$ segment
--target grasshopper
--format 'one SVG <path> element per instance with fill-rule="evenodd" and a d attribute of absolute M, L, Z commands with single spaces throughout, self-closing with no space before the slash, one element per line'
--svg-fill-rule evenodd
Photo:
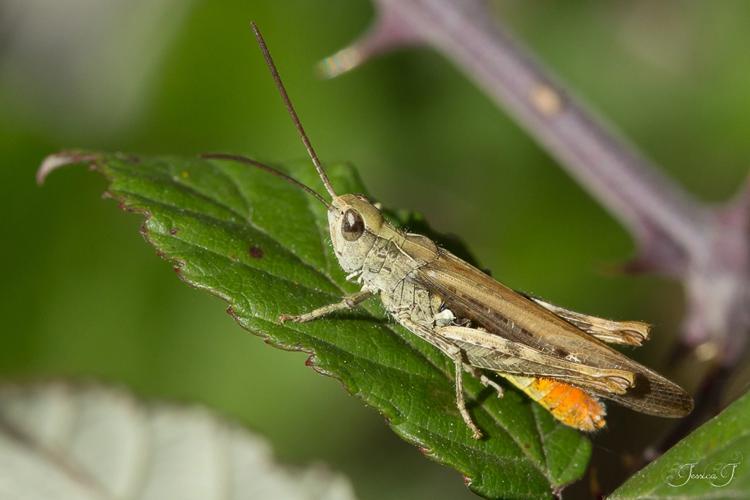
<path fill-rule="evenodd" d="M 639 412 L 664 417 L 683 417 L 693 409 L 693 399 L 678 385 L 611 348 L 607 344 L 640 345 L 649 336 L 649 325 L 636 321 L 612 321 L 567 310 L 513 290 L 419 234 L 407 233 L 386 221 L 377 205 L 361 195 L 336 193 L 297 115 L 258 27 L 251 23 L 259 45 L 283 101 L 331 200 L 327 200 L 316 191 L 270 166 L 243 156 L 216 153 L 202 155 L 207 158 L 239 161 L 265 170 L 283 178 L 314 196 L 326 206 L 331 240 L 335 254 L 348 279 L 361 284 L 361 290 L 335 303 L 298 315 L 280 315 L 279 321 L 309 322 L 336 312 L 355 308 L 366 300 L 377 297 L 392 318 L 412 333 L 434 346 L 452 360 L 455 370 L 455 397 L 458 411 L 475 439 L 481 439 L 482 433 L 467 410 L 463 387 L 463 373 L 467 372 L 502 396 L 503 388 L 485 372 L 492 372 L 503 377 L 551 412 L 561 422 L 584 431 L 593 431 L 605 426 L 605 409 L 599 398 L 610 399 Z"/>

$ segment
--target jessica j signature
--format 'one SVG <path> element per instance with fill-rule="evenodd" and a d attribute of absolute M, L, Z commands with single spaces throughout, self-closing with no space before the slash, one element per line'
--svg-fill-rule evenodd
<path fill-rule="evenodd" d="M 677 464 L 673 465 L 666 478 L 666 481 L 669 486 L 677 488 L 685 485 L 692 481 L 707 481 L 712 486 L 718 488 L 722 488 L 730 484 L 734 478 L 737 470 L 742 462 L 742 455 L 737 453 L 728 461 L 708 463 L 699 465 L 699 461 Z"/>

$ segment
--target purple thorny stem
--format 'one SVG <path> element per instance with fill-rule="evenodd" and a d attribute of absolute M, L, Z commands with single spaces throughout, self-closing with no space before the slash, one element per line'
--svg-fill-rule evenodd
<path fill-rule="evenodd" d="M 710 360 L 718 371 L 726 373 L 739 362 L 744 352 L 750 324 L 750 190 L 743 188 L 737 197 L 723 205 L 709 206 L 686 192 L 578 100 L 522 46 L 511 37 L 507 30 L 488 10 L 484 0 L 375 0 L 377 15 L 375 23 L 362 38 L 322 62 L 321 67 L 328 76 L 335 76 L 356 67 L 373 56 L 406 45 L 428 45 L 445 55 L 532 135 L 581 185 L 630 231 L 637 246 L 637 256 L 624 267 L 629 272 L 647 272 L 669 276 L 683 283 L 686 295 L 686 309 L 679 344 L 703 360 Z"/>

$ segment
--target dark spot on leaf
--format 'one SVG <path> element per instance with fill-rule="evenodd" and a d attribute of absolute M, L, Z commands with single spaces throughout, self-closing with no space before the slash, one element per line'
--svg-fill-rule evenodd
<path fill-rule="evenodd" d="M 263 258 L 264 254 L 263 250 L 258 246 L 254 245 L 251 245 L 249 249 L 249 255 L 253 258 L 255 259 L 259 259 Z"/>
<path fill-rule="evenodd" d="M 174 227 L 172 228 L 170 228 L 169 233 L 172 235 L 176 235 L 179 231 L 179 229 Z"/>

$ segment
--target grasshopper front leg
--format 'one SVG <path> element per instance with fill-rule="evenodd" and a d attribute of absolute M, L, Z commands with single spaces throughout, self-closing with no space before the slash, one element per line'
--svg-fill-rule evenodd
<path fill-rule="evenodd" d="M 338 311 L 352 309 L 356 307 L 365 300 L 371 297 L 374 293 L 364 290 L 344 297 L 340 302 L 330 304 L 300 315 L 295 315 L 281 314 L 278 319 L 282 323 L 289 321 L 300 323 L 307 322 L 317 319 Z"/>

